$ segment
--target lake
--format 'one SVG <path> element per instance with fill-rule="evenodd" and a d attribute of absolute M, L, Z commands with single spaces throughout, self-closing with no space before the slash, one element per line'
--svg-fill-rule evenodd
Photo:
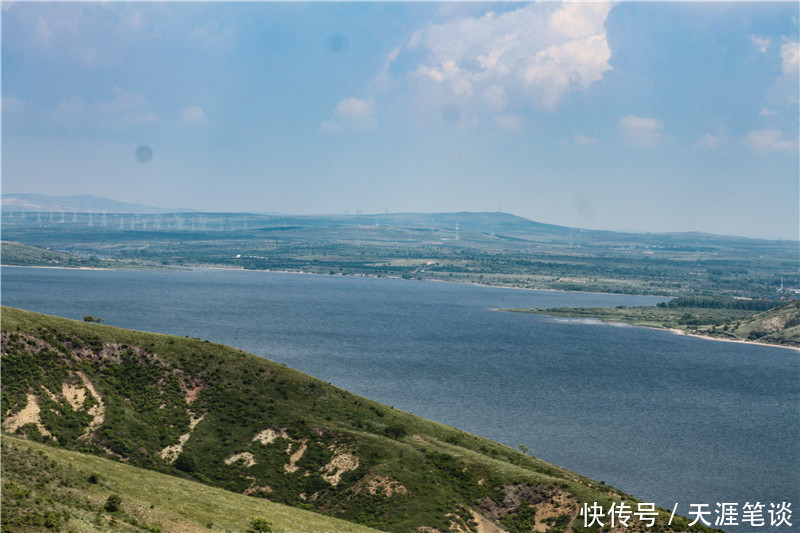
<path fill-rule="evenodd" d="M 532 454 L 669 509 L 678 503 L 678 514 L 688 515 L 690 504 L 726 502 L 791 502 L 794 510 L 800 501 L 800 353 L 794 350 L 691 338 L 660 330 L 498 311 L 510 307 L 652 305 L 664 298 L 505 289 L 455 284 L 350 277 L 203 269 L 188 271 L 92 271 L 7 267 L 2 269 L 2 304 L 75 319 L 91 314 L 114 326 L 200 338 L 231 345 L 293 367 L 360 395 L 513 446 L 526 445 Z"/>

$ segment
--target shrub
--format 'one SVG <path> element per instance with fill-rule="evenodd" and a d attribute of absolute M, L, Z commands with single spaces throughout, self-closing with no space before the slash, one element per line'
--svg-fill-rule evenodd
<path fill-rule="evenodd" d="M 104 508 L 107 512 L 113 513 L 118 511 L 120 507 L 122 500 L 120 496 L 115 494 L 111 494 L 106 501 Z"/>
<path fill-rule="evenodd" d="M 272 532 L 272 524 L 267 520 L 263 518 L 259 517 L 260 518 L 254 518 L 251 522 L 250 527 L 247 531 L 247 533 L 268 533 Z"/>
<path fill-rule="evenodd" d="M 179 455 L 175 461 L 174 466 L 179 470 L 186 473 L 191 473 L 195 471 L 196 465 L 194 459 L 188 455 L 184 452 Z"/>
<path fill-rule="evenodd" d="M 400 425 L 393 425 L 386 427 L 384 431 L 386 435 L 394 439 L 398 439 L 404 437 L 407 433 L 406 429 Z"/>

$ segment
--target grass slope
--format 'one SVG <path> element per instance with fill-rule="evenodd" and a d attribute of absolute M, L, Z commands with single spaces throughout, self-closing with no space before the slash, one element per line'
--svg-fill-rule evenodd
<path fill-rule="evenodd" d="M 637 501 L 612 488 L 494 442 L 359 397 L 297 371 L 237 349 L 194 339 L 133 331 L 2 308 L 2 430 L 38 441 L 191 480 L 388 531 L 476 531 L 476 520 L 489 520 L 510 532 L 540 530 L 581 531 L 583 523 L 578 511 L 583 503 L 598 502 L 606 508 L 614 501 Z M 666 526 L 668 514 L 661 515 L 655 529 L 636 523 L 626 531 L 686 530 L 687 521 L 679 518 Z M 189 513 L 193 521 L 205 520 Z"/>
<path fill-rule="evenodd" d="M 2 437 L 3 533 L 61 530 L 87 532 L 117 531 L 122 532 L 243 532 L 249 530 L 253 519 L 264 518 L 270 522 L 274 532 L 367 532 L 375 530 L 345 521 L 208 486 L 200 483 L 135 467 L 116 461 L 45 445 L 7 435 Z M 105 507 L 115 494 L 121 501 L 116 511 L 110 511 Z"/>

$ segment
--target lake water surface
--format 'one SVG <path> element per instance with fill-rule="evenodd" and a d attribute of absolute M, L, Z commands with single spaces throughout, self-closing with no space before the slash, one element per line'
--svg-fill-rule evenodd
<path fill-rule="evenodd" d="M 726 502 L 792 502 L 793 511 L 800 502 L 800 353 L 795 350 L 696 339 L 652 329 L 496 311 L 508 307 L 652 305 L 661 298 L 503 289 L 454 284 L 331 276 L 216 270 L 172 271 L 89 271 L 3 267 L 2 272 L 2 304 L 75 319 L 91 314 L 114 326 L 201 338 L 230 345 L 283 363 L 351 391 L 395 407 L 517 447 L 524 443 L 534 455 L 670 509 L 678 502 L 678 514 L 688 515 L 690 504 Z"/>

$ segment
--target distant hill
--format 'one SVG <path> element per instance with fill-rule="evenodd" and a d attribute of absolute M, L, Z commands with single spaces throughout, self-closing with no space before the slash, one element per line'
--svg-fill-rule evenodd
<path fill-rule="evenodd" d="M 734 332 L 740 337 L 763 342 L 777 344 L 786 344 L 800 347 L 800 300 L 796 300 L 786 304 L 763 312 L 756 315 L 749 320 L 742 322 Z"/>
<path fill-rule="evenodd" d="M 160 213 L 189 212 L 194 210 L 183 208 L 162 208 L 133 203 L 119 202 L 106 198 L 97 197 L 92 195 L 62 196 L 52 196 L 37 194 L 2 194 L 2 206 L 3 210 L 26 212 L 84 213 L 89 212 L 100 213 L 104 212 L 113 213 L 154 214 Z"/>
<path fill-rule="evenodd" d="M 2 431 L 54 446 L 100 456 L 236 492 L 316 512 L 387 531 L 475 531 L 479 524 L 505 531 L 583 531 L 582 504 L 596 502 L 605 508 L 624 499 L 636 510 L 638 501 L 612 488 L 500 444 L 406 413 L 345 391 L 277 363 L 231 348 L 200 340 L 139 332 L 2 308 Z M 165 496 L 153 490 L 150 517 L 199 498 L 190 490 Z M 13 505 L 25 507 L 24 489 L 3 488 L 3 519 Z M 657 519 L 658 530 L 687 531 L 688 521 L 680 517 L 668 525 L 669 513 L 662 510 Z M 298 523 L 279 531 L 315 531 Z M 644 532 L 645 526 L 634 517 L 630 527 Z M 55 480 L 52 491 L 63 485 Z"/>

